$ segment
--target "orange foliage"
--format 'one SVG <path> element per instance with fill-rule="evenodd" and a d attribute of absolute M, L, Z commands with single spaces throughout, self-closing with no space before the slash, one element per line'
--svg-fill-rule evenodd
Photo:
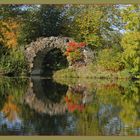
<path fill-rule="evenodd" d="M 78 43 L 78 42 L 71 41 L 66 44 L 66 48 L 65 55 L 66 55 L 68 60 L 69 60 L 71 64 L 74 64 L 77 60 L 81 60 L 80 61 L 84 59 L 83 51 L 82 48 L 86 47 L 86 43 L 82 42 Z"/>
<path fill-rule="evenodd" d="M 9 121 L 12 121 L 16 119 L 17 118 L 17 114 L 20 110 L 19 109 L 13 102 L 13 96 L 9 96 L 8 99 L 7 104 L 6 102 L 2 110 L 2 111 L 5 115 L 6 119 L 7 117 Z"/>
<path fill-rule="evenodd" d="M 11 19 L 7 19 L 9 20 L 4 20 L 0 21 L 0 27 L 1 25 L 0 32 L 0 37 L 1 35 L 0 40 L 0 44 L 4 45 L 5 47 L 12 48 L 17 47 L 17 42 L 19 30 L 19 23 Z"/>
<path fill-rule="evenodd" d="M 83 108 L 85 108 L 83 104 L 73 103 L 72 99 L 68 99 L 68 97 L 66 95 L 65 99 L 68 109 L 69 112 L 73 112 L 77 110 L 81 112 L 85 109 Z"/>
<path fill-rule="evenodd" d="M 87 45 L 83 42 L 78 43 L 76 42 L 69 42 L 65 45 L 67 46 L 66 51 L 66 53 L 72 52 L 77 50 L 78 49 L 83 48 Z"/>

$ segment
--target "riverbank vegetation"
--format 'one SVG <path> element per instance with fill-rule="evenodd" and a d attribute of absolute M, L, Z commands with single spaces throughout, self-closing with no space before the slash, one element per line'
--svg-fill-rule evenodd
<path fill-rule="evenodd" d="M 19 75 L 26 75 L 28 72 L 28 65 L 26 59 L 24 55 L 24 50 L 26 49 L 26 45 L 34 41 L 40 37 L 61 36 L 68 37 L 72 38 L 79 47 L 78 49 L 71 49 L 70 46 L 66 46 L 66 52 L 65 54 L 68 60 L 69 64 L 68 68 L 62 69 L 54 73 L 54 78 L 59 77 L 77 77 L 94 78 L 92 77 L 101 78 L 119 78 L 123 79 L 134 78 L 140 78 L 140 18 L 139 16 L 140 12 L 140 7 L 137 3 L 137 5 L 1 5 L 0 8 L 0 54 L 0 74 Z M 73 46 L 72 42 L 68 43 Z"/>

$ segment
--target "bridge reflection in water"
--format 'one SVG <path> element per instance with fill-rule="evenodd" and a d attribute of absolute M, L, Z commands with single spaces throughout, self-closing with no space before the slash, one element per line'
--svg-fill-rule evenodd
<path fill-rule="evenodd" d="M 0 135 L 91 135 L 95 136 L 100 135 L 140 135 L 140 115 L 139 111 L 140 97 L 139 93 L 140 89 L 139 83 L 136 81 L 130 81 L 100 80 L 70 79 L 58 79 L 59 83 L 56 82 L 51 79 L 46 79 L 41 77 L 19 78 L 14 78 L 0 77 Z"/>
<path fill-rule="evenodd" d="M 25 103 L 27 103 L 30 107 L 31 108 L 35 110 L 39 113 L 43 113 L 51 115 L 65 114 L 67 111 L 71 111 L 72 106 L 73 107 L 73 111 L 77 109 L 78 110 L 82 110 L 80 109 L 84 108 L 84 105 L 89 102 L 92 102 L 93 97 L 93 94 L 89 95 L 87 91 L 86 87 L 85 87 L 81 85 L 77 85 L 72 87 L 70 85 L 69 87 L 66 85 L 62 85 L 53 81 L 52 79 L 40 79 L 36 77 L 37 78 L 33 77 L 35 78 L 31 78 L 29 83 L 30 83 L 24 98 L 25 99 Z M 75 107 L 72 103 L 72 101 L 70 98 L 71 95 L 69 94 L 73 94 L 73 93 L 78 95 L 81 98 L 75 102 L 75 105 Z M 81 104 L 77 104 L 76 102 L 78 102 Z M 64 102 L 65 100 L 66 102 L 66 103 Z M 69 96 L 69 100 L 68 98 Z"/>
<path fill-rule="evenodd" d="M 66 111 L 66 106 L 63 101 L 63 99 L 67 91 L 68 87 L 69 86 L 59 84 L 55 82 L 54 82 L 50 79 L 44 79 L 32 78 L 31 80 L 30 78 L 30 83 L 24 98 L 26 103 L 33 109 L 39 113 L 43 113 L 51 115 L 64 114 Z"/>

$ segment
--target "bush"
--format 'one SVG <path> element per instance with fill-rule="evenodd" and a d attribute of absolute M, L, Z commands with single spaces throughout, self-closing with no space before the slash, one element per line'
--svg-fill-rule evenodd
<path fill-rule="evenodd" d="M 122 55 L 122 59 L 124 63 L 126 68 L 130 70 L 128 71 L 134 76 L 132 77 L 140 78 L 140 32 L 128 32 L 130 33 L 126 33 L 123 37 L 121 44 L 123 48 L 123 50 L 124 50 Z"/>
<path fill-rule="evenodd" d="M 65 55 L 66 55 L 70 65 L 73 65 L 74 64 L 78 61 L 84 61 L 84 59 L 83 48 L 87 45 L 85 43 L 81 42 L 80 43 L 74 42 L 68 42 L 66 46 L 66 50 Z"/>
<path fill-rule="evenodd" d="M 18 49 L 19 50 L 11 50 L 9 54 L 5 55 L 2 55 L 1 58 L 0 65 L 0 69 L 2 69 L 6 74 L 15 75 L 22 75 L 26 73 L 27 71 L 27 65 L 24 54 L 22 50 Z"/>
<path fill-rule="evenodd" d="M 123 69 L 123 63 L 121 61 L 121 54 L 118 49 L 110 48 L 106 48 L 108 49 L 104 49 L 100 51 L 98 55 L 97 64 L 100 65 L 103 70 L 111 71 L 116 72 Z"/>

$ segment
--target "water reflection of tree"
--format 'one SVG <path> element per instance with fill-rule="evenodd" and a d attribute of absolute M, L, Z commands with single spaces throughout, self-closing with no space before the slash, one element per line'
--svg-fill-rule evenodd
<path fill-rule="evenodd" d="M 21 114 L 23 121 L 24 126 L 23 129 L 25 134 L 32 134 L 49 135 L 61 135 L 65 133 L 65 128 L 66 128 L 68 124 L 67 120 L 67 116 L 63 114 L 64 115 L 57 115 L 51 116 L 48 114 L 41 114 L 32 109 L 27 105 L 23 105 L 25 106 L 22 106 L 22 110 Z"/>
<path fill-rule="evenodd" d="M 131 131 L 127 133 L 132 135 L 132 129 L 133 130 L 138 128 L 139 126 L 140 128 L 139 117 L 139 107 L 138 109 L 140 99 L 139 90 L 139 84 L 131 82 L 124 82 L 123 84 L 114 82 L 106 83 L 107 82 L 103 83 L 90 83 L 87 89 L 87 86 L 86 89 L 88 93 L 89 94 L 94 95 L 93 98 L 92 102 L 88 103 L 85 107 L 83 111 L 81 112 L 76 111 L 71 114 L 77 119 L 72 119 L 75 123 L 75 130 L 74 134 L 81 135 L 107 135 L 105 134 L 114 135 L 124 135 L 128 130 Z M 55 135 L 60 130 L 64 131 L 66 127 L 68 122 L 67 118 L 68 116 L 63 115 L 65 116 L 56 117 L 44 116 L 49 119 L 47 120 L 52 120 L 49 122 L 45 122 L 46 118 L 45 120 L 43 116 L 42 117 L 38 117 L 38 115 L 33 115 L 28 119 L 33 119 L 33 123 L 36 128 L 35 129 L 39 131 L 39 128 L 42 132 L 48 131 L 48 133 L 52 133 L 53 134 L 54 131 Z M 47 127 L 41 128 L 44 121 L 46 125 L 50 126 L 50 129 L 46 128 Z M 106 131 L 107 126 L 111 128 L 112 126 L 114 130 L 109 130 L 109 132 Z M 115 123 L 114 122 L 115 118 L 117 118 L 119 122 Z M 73 84 L 73 88 L 75 88 L 77 84 Z M 58 128 L 52 128 L 57 124 Z M 129 129 L 125 129 L 126 125 Z M 55 119 L 57 123 L 53 122 Z M 54 129 L 54 130 L 53 132 L 50 131 L 52 130 Z M 57 129 L 60 127 L 61 127 L 61 129 Z M 37 118 L 42 118 L 40 119 Z M 135 133 L 134 131 L 133 134 Z"/>
<path fill-rule="evenodd" d="M 139 134 L 140 136 L 140 131 L 139 133 L 138 129 L 140 126 L 140 118 L 139 103 L 140 99 L 139 90 L 140 90 L 139 83 L 137 83 L 129 81 L 130 82 L 123 81 L 123 84 L 119 82 L 112 83 L 92 84 L 97 86 L 91 88 L 93 89 L 88 91 L 96 90 L 96 92 L 95 97 L 92 103 L 87 105 L 84 110 L 83 112 L 77 112 L 76 117 L 77 115 L 77 134 L 82 135 L 123 135 L 128 134 L 126 135 L 135 134 Z M 109 130 L 107 133 L 107 129 Z M 112 131 L 111 129 L 112 126 Z"/>
<path fill-rule="evenodd" d="M 20 106 L 21 106 L 24 93 L 25 93 L 27 85 L 27 79 L 11 78 L 6 78 L 2 77 L 4 78 L 0 78 L 0 100 L 4 101 L 3 102 L 0 102 L 1 109 L 0 107 L 1 115 L 1 119 L 0 123 L 1 127 L 0 134 L 8 134 L 6 133 L 13 134 L 17 134 L 14 130 L 18 129 L 16 128 L 20 129 L 21 124 L 20 117 L 19 118 L 21 111 L 22 111 Z"/>
<path fill-rule="evenodd" d="M 99 124 L 99 117 L 97 113 L 99 109 L 98 102 L 95 102 L 85 107 L 85 110 L 79 114 L 78 113 L 78 117 L 79 115 L 78 120 L 76 124 L 77 126 L 77 132 L 75 132 L 79 135 L 101 135 L 101 128 Z"/>
<path fill-rule="evenodd" d="M 25 134 L 38 134 L 36 133 L 43 134 L 61 134 L 65 132 L 66 122 L 67 124 L 67 119 L 66 115 L 61 115 L 55 116 L 57 115 L 51 116 L 48 114 L 39 113 L 32 109 L 24 102 L 24 98 L 27 88 L 28 84 L 28 80 L 22 79 L 12 79 L 6 78 L 8 79 L 4 79 L 1 81 L 0 90 L 1 94 L 0 95 L 6 95 L 4 100 L 5 102 L 1 105 L 3 109 L 1 110 L 4 114 L 7 119 L 8 117 L 11 121 L 15 121 L 16 119 L 15 115 L 18 116 L 22 123 L 18 131 L 16 129 L 16 133 L 17 135 L 18 133 Z M 15 130 L 12 127 L 9 133 L 9 131 L 8 128 L 5 128 L 4 131 L 11 134 L 11 133 L 12 129 Z M 61 88 L 59 88 L 56 90 L 60 92 L 58 93 L 62 93 L 63 89 L 59 90 Z M 59 94 L 61 95 L 57 95 L 57 96 L 61 96 L 64 94 Z M 43 101 L 44 101 L 44 94 L 42 102 Z M 14 135 L 15 133 L 15 132 L 12 132 Z M 44 88 L 47 88 L 45 85 Z M 3 96 L 0 97 L 3 98 Z M 59 100 L 54 101 L 55 102 Z"/>
<path fill-rule="evenodd" d="M 7 119 L 10 121 L 13 121 L 17 119 L 18 115 L 18 114 L 20 110 L 17 105 L 13 103 L 13 96 L 8 96 L 7 102 L 5 103 L 3 108 L 2 111 Z"/>
<path fill-rule="evenodd" d="M 140 87 L 138 82 L 134 82 L 130 81 L 126 82 L 105 82 L 101 81 L 91 82 L 79 82 L 77 79 L 77 82 L 70 84 L 70 80 L 68 84 L 72 87 L 74 94 L 78 94 L 76 89 L 79 84 L 85 87 L 83 91 L 86 91 L 92 98 L 91 102 L 88 102 L 85 106 L 83 111 L 68 112 L 64 114 L 60 114 L 51 116 L 48 114 L 39 113 L 35 110 L 29 107 L 29 105 L 24 102 L 25 93 L 28 85 L 28 80 L 22 79 L 4 79 L 0 81 L 0 100 L 4 102 L 0 102 L 1 112 L 3 108 L 3 112 L 9 106 L 8 104 L 10 103 L 13 109 L 17 112 L 17 116 L 22 120 L 21 128 L 17 133 L 30 135 L 31 134 L 62 135 L 122 135 L 140 135 L 139 129 L 140 127 L 140 113 L 139 109 L 140 99 Z M 60 100 L 55 100 L 54 102 L 62 101 L 64 96 L 61 96 Z M 51 98 L 51 93 L 49 99 L 53 101 L 54 97 L 57 97 L 58 95 Z M 42 98 L 37 94 L 38 99 Z M 43 82 L 43 86 L 45 87 L 45 82 Z M 7 129 L 1 128 L 8 132 Z M 58 92 L 62 93 L 62 89 Z M 42 101 L 44 101 L 44 94 Z M 14 120 L 14 117 L 11 118 Z"/>
<path fill-rule="evenodd" d="M 140 134 L 140 129 L 139 131 L 140 125 L 140 112 L 139 108 L 140 102 L 140 86 L 139 81 L 134 81 L 136 82 L 130 82 L 128 86 L 125 89 L 125 93 L 121 100 L 122 107 L 122 111 L 120 112 L 120 116 L 122 120 L 126 125 L 126 127 L 135 128 L 135 131 L 129 130 L 131 129 L 126 129 L 126 131 L 129 135 Z"/>
<path fill-rule="evenodd" d="M 79 135 L 100 135 L 99 118 L 98 114 L 97 113 L 99 109 L 97 96 L 96 95 L 96 87 L 91 84 L 90 83 L 87 87 L 86 84 L 80 83 L 82 82 L 76 84 L 72 83 L 72 85 L 69 80 L 69 88 L 66 94 L 67 99 L 66 102 L 67 106 L 69 105 L 68 103 L 70 103 L 76 106 L 79 105 L 76 109 L 76 107 L 72 110 L 68 108 L 68 111 L 71 112 L 72 112 L 76 119 L 74 123 L 75 123 L 75 130 L 74 134 Z M 84 104 L 84 108 L 80 109 L 78 108 L 83 106 Z M 68 102 L 67 101 L 68 99 L 70 101 Z"/>

